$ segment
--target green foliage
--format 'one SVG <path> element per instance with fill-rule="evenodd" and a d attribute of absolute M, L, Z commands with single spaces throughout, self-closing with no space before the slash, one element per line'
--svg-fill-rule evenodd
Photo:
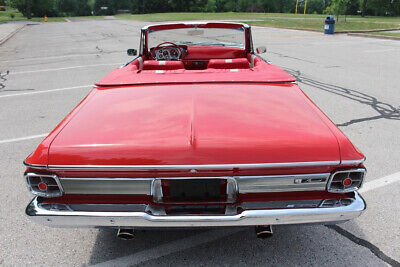
<path fill-rule="evenodd" d="M 319 14 L 323 13 L 323 12 L 325 8 L 324 2 L 319 0 L 308 0 L 307 4 L 307 8 L 306 12 L 310 14 L 310 13 L 314 13 Z"/>
<path fill-rule="evenodd" d="M 347 6 L 349 2 L 349 0 L 332 0 L 331 5 L 325 9 L 325 13 L 328 14 L 332 14 L 336 15 L 336 20 L 339 21 L 339 15 L 343 15 L 346 14 L 347 8 Z"/>
<path fill-rule="evenodd" d="M 46 15 L 50 17 L 59 15 L 59 12 L 57 8 L 57 0 L 31 0 L 31 14 L 36 17 L 42 17 Z M 26 16 L 27 16 L 26 4 L 26 0 L 13 0 L 15 1 L 15 5 L 20 12 Z"/>
<path fill-rule="evenodd" d="M 17 1 L 15 0 L 5 0 L 4 3 L 5 1 L 5 6 L 8 6 L 13 8 L 17 8 Z"/>
<path fill-rule="evenodd" d="M 368 14 L 378 16 L 391 16 L 400 15 L 400 0 L 368 0 L 366 6 L 366 10 Z"/>
<path fill-rule="evenodd" d="M 296 0 L 31 0 L 31 11 L 32 15 L 41 17 L 45 15 L 50 16 L 88 16 L 93 14 L 98 15 L 114 15 L 120 10 L 129 10 L 134 14 L 162 13 L 167 12 L 250 12 L 295 13 Z M 363 14 L 377 15 L 382 16 L 393 16 L 400 15 L 400 0 L 307 0 L 307 14 L 319 14 L 324 13 L 335 14 L 338 20 L 338 16 L 344 14 L 352 14 L 357 15 L 359 10 L 363 10 Z M 26 0 L 0 0 L 0 6 L 4 1 L 4 5 L 16 8 L 26 16 Z M 298 13 L 302 15 L 305 5 L 305 0 L 299 0 Z"/>

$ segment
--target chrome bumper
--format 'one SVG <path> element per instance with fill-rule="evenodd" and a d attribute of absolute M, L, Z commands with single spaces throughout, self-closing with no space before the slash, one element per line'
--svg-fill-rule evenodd
<path fill-rule="evenodd" d="M 353 201 L 350 205 L 335 207 L 301 208 L 269 209 L 246 210 L 234 215 L 152 215 L 146 212 L 129 212 L 124 211 L 120 212 L 110 211 L 79 211 L 55 209 L 47 209 L 41 206 L 36 196 L 26 208 L 26 214 L 34 221 L 40 224 L 52 227 L 147 227 L 207 227 L 230 226 L 272 225 L 316 223 L 343 222 L 357 217 L 366 209 L 366 204 L 359 194 L 355 192 Z"/>

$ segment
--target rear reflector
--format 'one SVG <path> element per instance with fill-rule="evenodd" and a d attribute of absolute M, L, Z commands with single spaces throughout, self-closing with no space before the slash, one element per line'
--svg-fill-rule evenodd
<path fill-rule="evenodd" d="M 343 193 L 350 192 L 358 190 L 361 186 L 366 172 L 366 170 L 362 168 L 354 169 L 339 171 L 337 171 L 332 174 L 331 175 L 327 185 L 327 191 L 335 193 Z"/>
<path fill-rule="evenodd" d="M 28 189 L 34 194 L 43 197 L 58 197 L 62 195 L 63 193 L 62 187 L 57 176 L 55 175 L 47 175 L 31 173 L 27 173 L 25 176 L 26 181 L 28 186 Z"/>

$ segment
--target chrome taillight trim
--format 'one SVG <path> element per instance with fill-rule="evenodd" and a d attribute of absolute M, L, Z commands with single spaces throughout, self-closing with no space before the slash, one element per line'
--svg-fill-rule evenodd
<path fill-rule="evenodd" d="M 328 192 L 337 193 L 344 193 L 353 192 L 359 190 L 361 187 L 366 173 L 366 169 L 364 168 L 357 168 L 355 169 L 341 170 L 333 172 L 330 177 L 327 184 L 327 188 L 326 188 Z M 355 173 L 353 172 L 358 172 L 362 174 L 360 180 L 361 178 L 361 180 L 358 186 L 352 186 L 348 188 L 342 189 L 333 189 L 332 190 L 331 185 L 335 176 L 336 175 L 340 173 Z"/>
<path fill-rule="evenodd" d="M 55 197 L 62 196 L 64 193 L 64 191 L 61 183 L 57 175 L 42 174 L 30 173 L 26 173 L 24 176 L 25 179 L 28 187 L 28 189 L 32 194 L 43 197 L 47 197 L 47 198 L 51 197 Z M 32 186 L 30 179 L 29 178 L 31 177 L 41 177 L 50 178 L 54 180 L 55 181 L 58 188 L 58 191 L 56 192 L 50 193 L 42 191 L 35 190 Z"/>

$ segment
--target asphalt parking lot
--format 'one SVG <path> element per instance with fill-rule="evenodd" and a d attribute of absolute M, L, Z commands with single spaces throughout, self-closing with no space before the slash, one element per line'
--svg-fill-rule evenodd
<path fill-rule="evenodd" d="M 400 265 L 400 131 L 400 41 L 353 37 L 344 35 L 326 36 L 320 33 L 253 27 L 253 38 L 256 46 L 266 45 L 268 51 L 263 56 L 297 77 L 300 85 L 306 93 L 344 132 L 367 157 L 367 182 L 362 190 L 369 209 L 363 215 L 355 220 L 335 226 L 312 225 L 275 227 L 275 235 L 269 240 L 260 240 L 255 237 L 254 228 L 236 228 L 162 231 L 140 231 L 134 241 L 117 240 L 114 230 L 94 229 L 52 229 L 32 223 L 24 214 L 25 207 L 32 197 L 25 186 L 22 161 L 40 142 L 90 90 L 91 85 L 113 69 L 128 61 L 126 48 L 137 48 L 139 43 L 139 28 L 147 23 L 121 20 L 98 20 L 41 24 L 24 28 L 0 47 L 0 240 L 0 265 L 101 265 L 105 266 L 140 265 L 292 265 L 373 266 Z"/>

